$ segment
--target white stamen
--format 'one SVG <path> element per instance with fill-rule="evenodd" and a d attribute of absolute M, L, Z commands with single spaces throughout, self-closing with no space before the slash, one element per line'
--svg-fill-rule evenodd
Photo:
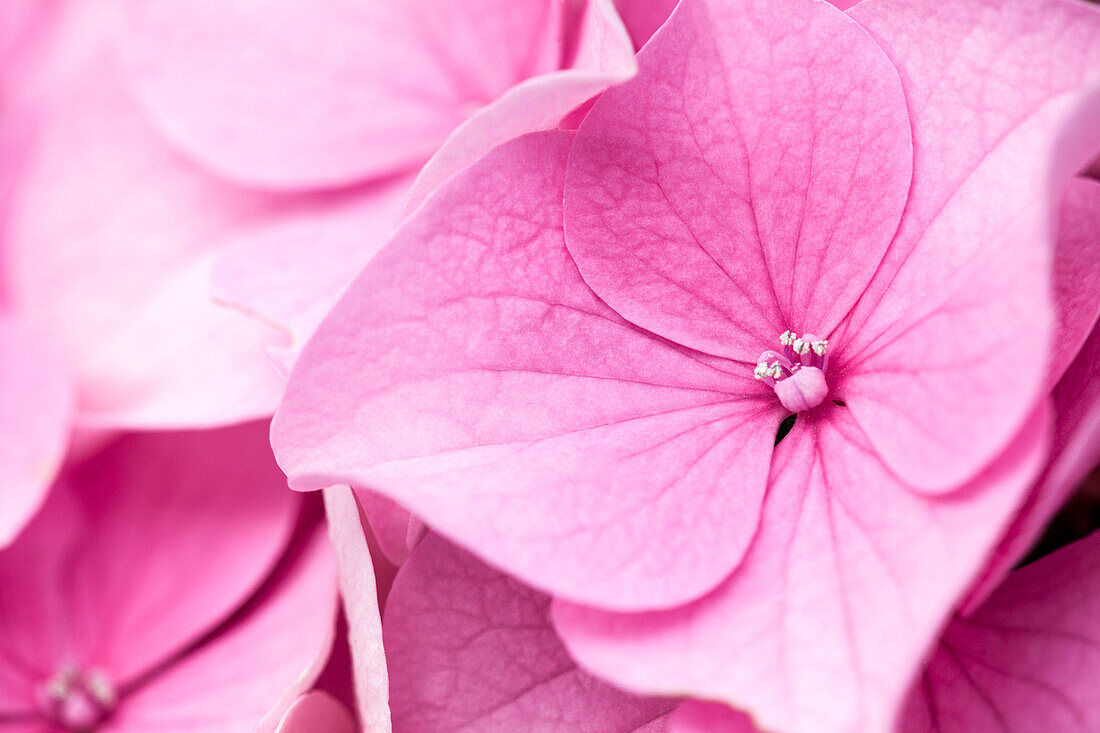
<path fill-rule="evenodd" d="M 796 338 L 791 347 L 796 354 L 803 355 L 807 354 L 811 348 L 811 344 L 801 338 Z"/>
<path fill-rule="evenodd" d="M 815 354 L 819 356 L 823 356 L 826 350 L 828 345 L 828 341 L 823 338 L 822 340 L 816 341 L 811 344 L 811 346 Z"/>
<path fill-rule="evenodd" d="M 796 334 L 792 331 L 788 330 L 779 336 L 779 340 L 781 344 L 785 346 L 789 346 L 793 344 L 797 338 Z"/>
<path fill-rule="evenodd" d="M 760 381 L 767 378 L 778 379 L 782 376 L 782 368 L 778 361 L 768 364 L 767 361 L 761 361 L 756 366 L 754 370 L 754 377 Z"/>
<path fill-rule="evenodd" d="M 104 673 L 99 670 L 93 670 L 85 676 L 85 684 L 92 697 L 103 706 L 109 708 L 114 706 L 117 702 L 117 697 L 113 687 Z"/>
<path fill-rule="evenodd" d="M 67 680 L 55 677 L 48 681 L 45 688 L 47 696 L 55 700 L 62 700 L 67 697 L 71 689 Z"/>

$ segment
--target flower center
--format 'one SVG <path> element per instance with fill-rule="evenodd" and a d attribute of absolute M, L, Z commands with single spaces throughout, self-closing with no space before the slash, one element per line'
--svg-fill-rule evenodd
<path fill-rule="evenodd" d="M 65 665 L 39 688 L 39 708 L 50 720 L 75 733 L 85 733 L 94 729 L 117 705 L 117 693 L 103 670 L 92 669 L 85 672 L 72 665 Z"/>
<path fill-rule="evenodd" d="M 792 412 L 809 410 L 820 404 L 829 393 L 825 377 L 828 361 L 827 351 L 828 341 L 811 334 L 805 334 L 800 337 L 788 329 L 779 338 L 783 349 L 782 353 L 771 350 L 762 353 L 754 370 L 755 378 L 764 382 L 773 388 L 784 407 Z"/>

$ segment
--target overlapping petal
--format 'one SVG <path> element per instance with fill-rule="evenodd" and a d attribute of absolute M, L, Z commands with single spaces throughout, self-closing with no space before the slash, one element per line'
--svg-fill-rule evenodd
<path fill-rule="evenodd" d="M 737 0 L 690 0 L 680 4 L 660 35 L 639 54 L 640 72 L 634 80 L 602 95 L 580 126 L 570 159 L 565 192 L 566 240 L 588 285 L 620 314 L 639 325 L 685 346 L 751 363 L 787 329 L 829 337 L 870 280 L 897 227 L 908 189 L 912 157 L 908 116 L 898 74 L 873 40 L 841 13 L 825 4 L 794 0 L 753 5 Z"/>
<path fill-rule="evenodd" d="M 1100 728 L 1100 694 L 1094 681 L 1100 673 L 1100 641 L 1095 620 L 1100 612 L 1100 533 L 1096 533 L 1014 572 L 971 617 L 956 617 L 946 630 L 909 699 L 899 731 L 903 733 L 981 733 L 996 731 L 1039 733 L 1050 731 L 1082 733 Z"/>
<path fill-rule="evenodd" d="M 296 699 L 313 685 L 331 651 L 338 603 L 333 553 L 319 523 L 303 530 L 288 549 L 287 556 L 257 595 L 218 634 L 126 696 L 115 715 L 102 727 L 105 733 L 135 733 L 153 730 L 165 733 L 193 733 L 198 730 L 268 733 L 274 730 Z"/>
<path fill-rule="evenodd" d="M 1055 332 L 1048 378 L 1058 382 L 1052 384 L 1055 415 L 1053 442 L 1047 467 L 1016 516 L 964 605 L 964 609 L 971 609 L 993 590 L 1007 572 L 1026 554 L 1050 519 L 1066 501 L 1084 476 L 1100 462 L 1100 334 L 1096 327 L 1100 311 L 1100 183 L 1086 179 L 1077 179 L 1068 189 L 1061 208 L 1060 230 L 1055 263 L 1055 295 L 1058 308 L 1058 325 Z"/>
<path fill-rule="evenodd" d="M 557 638 L 548 620 L 549 598 L 488 567 L 436 535 L 429 535 L 415 550 L 399 572 L 387 604 L 384 631 L 391 671 L 394 730 L 400 733 L 442 733 L 452 731 L 556 731 L 595 730 L 613 733 L 668 731 L 666 713 L 675 706 L 675 701 L 637 698 L 618 691 L 577 668 Z"/>
<path fill-rule="evenodd" d="M 888 465 L 911 483 L 929 491 L 947 491 L 976 473 L 1011 439 L 1045 389 L 1053 312 L 1048 297 L 1055 217 L 1063 186 L 1100 146 L 1095 116 L 1100 110 L 1100 11 L 1086 4 L 1059 0 L 961 1 L 875 0 L 859 4 L 849 12 L 873 35 L 901 72 L 912 120 L 915 158 L 912 189 L 900 230 L 874 280 L 844 330 L 850 343 L 837 366 L 851 368 L 844 399 Z"/>
<path fill-rule="evenodd" d="M 641 48 L 661 26 L 675 7 L 679 0 L 615 0 L 616 7 L 634 43 L 636 48 Z"/>
<path fill-rule="evenodd" d="M 753 535 L 780 408 L 748 372 L 731 373 L 723 362 L 677 347 L 623 322 L 585 286 L 562 241 L 560 204 L 568 133 L 542 133 L 507 144 L 449 182 L 402 230 L 356 281 L 302 355 L 273 428 L 273 444 L 281 464 L 296 488 L 319 488 L 339 482 L 374 489 L 399 500 L 434 527 L 530 582 L 564 596 L 619 608 L 659 607 L 686 601 L 713 587 L 735 564 Z"/>
<path fill-rule="evenodd" d="M 762 729 L 810 733 L 888 730 L 925 649 L 932 642 L 946 614 L 980 568 L 987 548 L 998 538 L 1046 457 L 1048 414 L 1040 410 L 1011 447 L 980 478 L 948 499 L 925 499 L 904 486 L 875 455 L 868 440 L 850 418 L 830 420 L 790 434 L 777 448 L 759 535 L 740 566 L 723 585 L 701 600 L 671 611 L 623 615 L 561 603 L 555 608 L 554 621 L 572 655 L 586 668 L 639 694 L 690 690 L 696 696 L 725 701 L 748 712 Z"/>
<path fill-rule="evenodd" d="M 317 326 L 350 283 L 393 233 L 412 177 L 399 176 L 341 196 L 313 202 L 291 212 L 271 217 L 259 225 L 234 234 L 221 243 L 220 252 L 212 273 L 212 295 L 216 300 L 244 311 L 289 333 L 289 344 L 271 349 L 281 365 L 288 369 Z"/>
<path fill-rule="evenodd" d="M 410 193 L 405 211 L 412 211 L 446 178 L 465 167 L 498 145 L 524 134 L 553 128 L 572 110 L 610 86 L 630 78 L 637 69 L 630 40 L 610 0 L 585 0 L 583 13 L 576 23 L 577 29 L 568 35 L 576 37 L 575 56 L 566 69 L 526 79 L 507 91 L 498 99 L 473 114 L 455 130 L 419 173 Z"/>
<path fill-rule="evenodd" d="M 263 346 L 281 340 L 280 334 L 213 303 L 210 296 L 210 272 L 220 237 L 278 205 L 278 201 L 219 183 L 168 149 L 132 108 L 105 59 L 86 69 L 84 80 L 44 131 L 13 203 L 11 235 L 5 254 L 13 309 L 43 328 L 61 347 L 76 374 L 81 422 L 107 427 L 196 427 L 237 422 L 271 414 L 281 393 L 282 379 L 263 353 Z"/>
<path fill-rule="evenodd" d="M 376 0 L 289 0 L 272 5 L 249 2 L 139 0 L 129 3 L 130 25 L 121 49 L 134 90 L 157 125 L 171 139 L 214 170 L 244 183 L 283 188 L 338 185 L 410 168 L 429 157 L 468 114 L 491 101 L 520 80 L 559 68 L 564 3 L 557 0 L 488 0 L 383 2 Z"/>
<path fill-rule="evenodd" d="M 720 704 L 697 701 L 685 701 L 668 715 L 668 729 L 670 733 L 760 733 L 745 714 Z"/>
<path fill-rule="evenodd" d="M 127 436 L 62 475 L 41 511 L 15 543 L 0 552 L 0 651 L 0 710 L 10 713 L 13 700 L 33 707 L 35 686 L 46 682 L 63 664 L 102 668 L 116 685 L 126 686 L 160 665 L 211 630 L 243 602 L 271 570 L 293 528 L 300 500 L 287 492 L 269 456 L 264 425 L 254 424 L 217 431 Z"/>

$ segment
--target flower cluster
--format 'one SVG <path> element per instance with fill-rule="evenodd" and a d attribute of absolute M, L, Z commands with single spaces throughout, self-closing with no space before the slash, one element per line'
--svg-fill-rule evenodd
<path fill-rule="evenodd" d="M 446 733 L 452 731 L 890 733 L 1100 730 L 1100 527 L 1094 469 L 1100 466 L 1100 6 L 1082 0 L 160 0 L 10 0 L 0 14 L 0 733 Z"/>

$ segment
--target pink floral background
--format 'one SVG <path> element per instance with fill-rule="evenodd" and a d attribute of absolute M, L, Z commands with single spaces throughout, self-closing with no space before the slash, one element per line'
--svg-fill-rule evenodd
<path fill-rule="evenodd" d="M 1094 733 L 1100 720 L 1100 4 L 1076 0 L 8 0 L 0 4 L 0 733 L 632 733 Z"/>

